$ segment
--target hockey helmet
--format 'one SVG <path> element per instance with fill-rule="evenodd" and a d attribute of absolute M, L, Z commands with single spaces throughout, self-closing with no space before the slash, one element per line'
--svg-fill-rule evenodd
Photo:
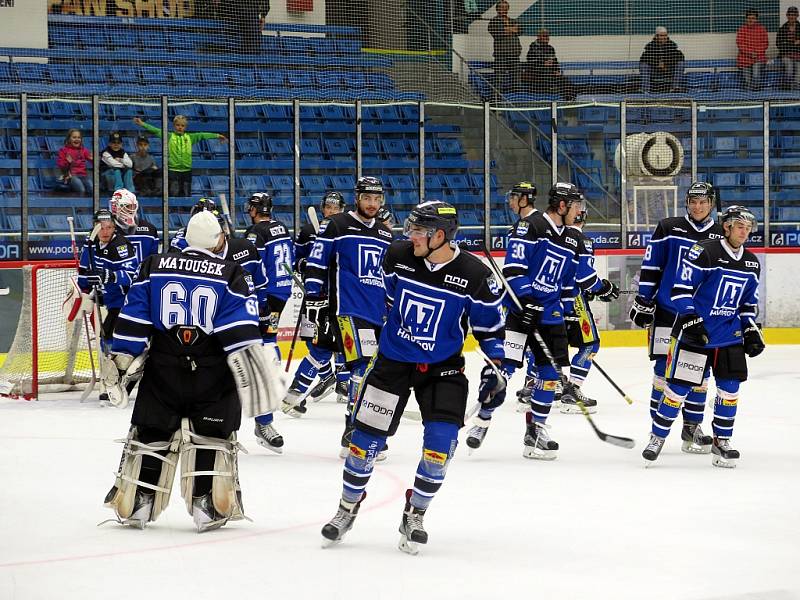
<path fill-rule="evenodd" d="M 384 188 L 380 178 L 368 176 L 364 176 L 359 178 L 355 186 L 356 202 L 358 202 L 359 195 L 363 193 L 374 194 L 381 194 L 381 203 L 383 203 Z"/>
<path fill-rule="evenodd" d="M 752 226 L 751 233 L 757 231 L 757 220 L 753 212 L 746 207 L 739 205 L 732 205 L 724 210 L 719 217 L 719 221 L 721 226 L 727 223 L 731 223 L 738 221 L 748 223 Z"/>
<path fill-rule="evenodd" d="M 273 203 L 272 195 L 267 192 L 257 192 L 252 194 L 248 201 L 247 208 L 248 212 L 255 209 L 257 214 L 266 215 L 271 215 Z"/>
<path fill-rule="evenodd" d="M 408 237 L 412 226 L 421 227 L 428 230 L 428 237 L 432 237 L 436 230 L 440 229 L 444 231 L 446 240 L 453 240 L 459 227 L 457 212 L 454 206 L 446 202 L 438 200 L 432 200 L 420 204 L 413 208 L 406 220 L 404 226 L 404 234 Z"/>
<path fill-rule="evenodd" d="M 702 196 L 708 198 L 711 205 L 715 204 L 717 197 L 717 192 L 713 185 L 709 183 L 700 181 L 694 181 L 687 190 L 686 200 L 687 206 L 690 198 Z"/>
<path fill-rule="evenodd" d="M 506 195 L 507 199 L 513 196 L 517 196 L 517 203 L 524 199 L 526 200 L 529 206 L 533 206 L 537 192 L 537 189 L 535 185 L 529 182 L 520 182 L 512 187 L 512 188 Z"/>
<path fill-rule="evenodd" d="M 548 205 L 550 208 L 557 209 L 561 201 L 565 202 L 568 209 L 576 201 L 580 201 L 582 197 L 582 194 L 574 184 L 567 182 L 558 182 L 550 188 L 548 196 Z"/>
<path fill-rule="evenodd" d="M 103 221 L 114 221 L 114 216 L 110 210 L 101 208 L 94 213 L 93 218 L 93 223 L 99 223 Z"/>
<path fill-rule="evenodd" d="M 345 205 L 345 201 L 343 196 L 340 192 L 334 191 L 327 191 L 320 204 L 320 210 L 324 209 L 325 205 L 331 206 L 335 206 L 342 210 L 344 209 Z"/>
<path fill-rule="evenodd" d="M 213 211 L 217 210 L 216 202 L 213 199 L 202 197 L 197 202 L 191 209 L 190 213 L 190 217 L 193 216 L 199 212 L 206 210 Z"/>
<path fill-rule="evenodd" d="M 136 217 L 138 210 L 138 201 L 136 195 L 132 192 L 124 188 L 115 190 L 110 200 L 110 211 L 116 221 L 122 226 L 129 228 L 136 225 Z"/>

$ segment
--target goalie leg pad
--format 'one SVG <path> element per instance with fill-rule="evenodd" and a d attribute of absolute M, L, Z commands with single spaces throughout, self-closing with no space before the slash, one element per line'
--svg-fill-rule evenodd
<path fill-rule="evenodd" d="M 254 344 L 232 353 L 228 355 L 227 362 L 233 374 L 239 396 L 245 416 L 250 417 L 275 412 L 280 408 L 281 402 L 287 391 L 286 375 L 274 357 L 273 350 L 265 346 Z"/>
<path fill-rule="evenodd" d="M 212 523 L 205 526 L 201 531 L 222 526 L 229 520 L 247 519 L 243 512 L 238 472 L 237 452 L 247 452 L 237 441 L 235 432 L 225 439 L 200 435 L 194 432 L 189 419 L 183 418 L 181 428 L 182 442 L 181 449 L 181 491 L 189 514 L 193 516 L 193 500 L 204 493 L 195 494 L 195 478 L 209 475 L 212 480 L 210 492 L 216 519 Z M 198 452 L 207 451 L 214 453 L 213 468 L 209 470 L 197 470 Z"/>
<path fill-rule="evenodd" d="M 125 443 L 114 486 L 106 497 L 105 506 L 114 510 L 119 522 L 128 525 L 143 526 L 139 523 L 130 522 L 134 512 L 137 488 L 155 493 L 153 507 L 147 521 L 155 521 L 169 502 L 174 475 L 178 461 L 178 454 L 181 442 L 180 432 L 175 432 L 171 439 L 163 441 L 154 441 L 148 444 L 140 441 L 137 427 L 131 426 L 127 438 L 116 441 Z M 160 473 L 156 484 L 149 483 L 141 479 L 142 458 L 146 456 L 152 457 L 161 463 Z"/>

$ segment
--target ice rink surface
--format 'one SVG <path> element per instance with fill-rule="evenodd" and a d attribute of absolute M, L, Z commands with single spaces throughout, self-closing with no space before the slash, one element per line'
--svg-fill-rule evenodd
<path fill-rule="evenodd" d="M 597 360 L 636 401 L 631 407 L 594 371 L 583 389 L 600 401 L 595 423 L 605 432 L 635 438 L 637 447 L 629 451 L 600 442 L 582 416 L 551 413 L 551 436 L 562 445 L 556 461 L 547 462 L 522 459 L 523 416 L 515 412 L 514 392 L 522 383 L 521 372 L 513 380 L 507 404 L 498 410 L 483 448 L 469 456 L 464 431 L 446 480 L 425 518 L 430 540 L 417 557 L 397 550 L 404 490 L 412 485 L 421 445 L 421 423 L 405 419 L 390 446 L 389 460 L 377 466 L 354 528 L 339 546 L 321 550 L 320 527 L 335 513 L 341 488 L 341 461 L 337 457 L 344 408 L 331 397 L 311 406 L 302 420 L 279 415 L 275 424 L 286 440 L 284 455 L 278 456 L 256 445 L 250 421 L 243 424 L 240 439 L 250 452 L 239 456 L 245 511 L 254 522 L 240 521 L 213 532 L 197 535 L 175 484 L 169 509 L 144 532 L 101 522 L 114 514 L 101 506 L 120 456 L 121 446 L 111 441 L 126 435 L 131 411 L 78 403 L 78 393 L 62 394 L 34 402 L 0 399 L 0 600 L 188 598 L 335 599 L 371 598 L 680 599 L 790 600 L 800 598 L 800 480 L 797 460 L 800 431 L 797 393 L 800 388 L 799 347 L 773 346 L 751 363 L 751 380 L 743 385 L 733 442 L 743 455 L 736 470 L 713 468 L 709 457 L 681 453 L 678 431 L 673 431 L 656 465 L 645 470 L 641 452 L 649 434 L 648 402 L 651 371 L 643 348 L 602 349 Z M 478 356 L 468 355 L 468 372 L 474 397 L 480 366 Z M 706 430 L 710 432 L 711 408 L 706 409 Z"/>

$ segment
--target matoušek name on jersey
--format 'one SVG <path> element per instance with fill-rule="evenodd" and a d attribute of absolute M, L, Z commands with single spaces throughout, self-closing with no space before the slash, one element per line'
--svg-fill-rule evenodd
<path fill-rule="evenodd" d="M 200 259 L 196 259 L 184 257 L 173 257 L 169 256 L 160 258 L 159 262 L 158 269 L 177 270 L 220 276 L 223 275 L 223 269 L 225 265 L 222 263 L 215 263 Z"/>

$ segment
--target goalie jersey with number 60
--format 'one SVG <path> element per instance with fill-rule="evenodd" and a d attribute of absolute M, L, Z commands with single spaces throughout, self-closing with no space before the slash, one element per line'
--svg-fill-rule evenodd
<path fill-rule="evenodd" d="M 456 247 L 454 259 L 447 263 L 436 266 L 415 255 L 410 241 L 395 241 L 387 252 L 383 266 L 387 297 L 391 305 L 387 321 L 381 333 L 379 344 L 380 353 L 393 360 L 424 364 L 438 363 L 461 353 L 468 327 L 472 326 L 473 334 L 486 354 L 493 358 L 503 358 L 502 344 L 504 320 L 499 286 L 489 270 L 480 260 Z"/>
<path fill-rule="evenodd" d="M 209 251 L 189 248 L 180 254 L 163 254 L 151 256 L 142 263 L 137 279 L 131 287 L 118 320 L 114 334 L 113 351 L 137 356 L 143 352 L 150 336 L 183 325 L 196 326 L 206 334 L 216 336 L 224 352 L 229 353 L 253 343 L 262 343 L 258 328 L 258 308 L 243 269 L 237 264 L 220 259 Z"/>

